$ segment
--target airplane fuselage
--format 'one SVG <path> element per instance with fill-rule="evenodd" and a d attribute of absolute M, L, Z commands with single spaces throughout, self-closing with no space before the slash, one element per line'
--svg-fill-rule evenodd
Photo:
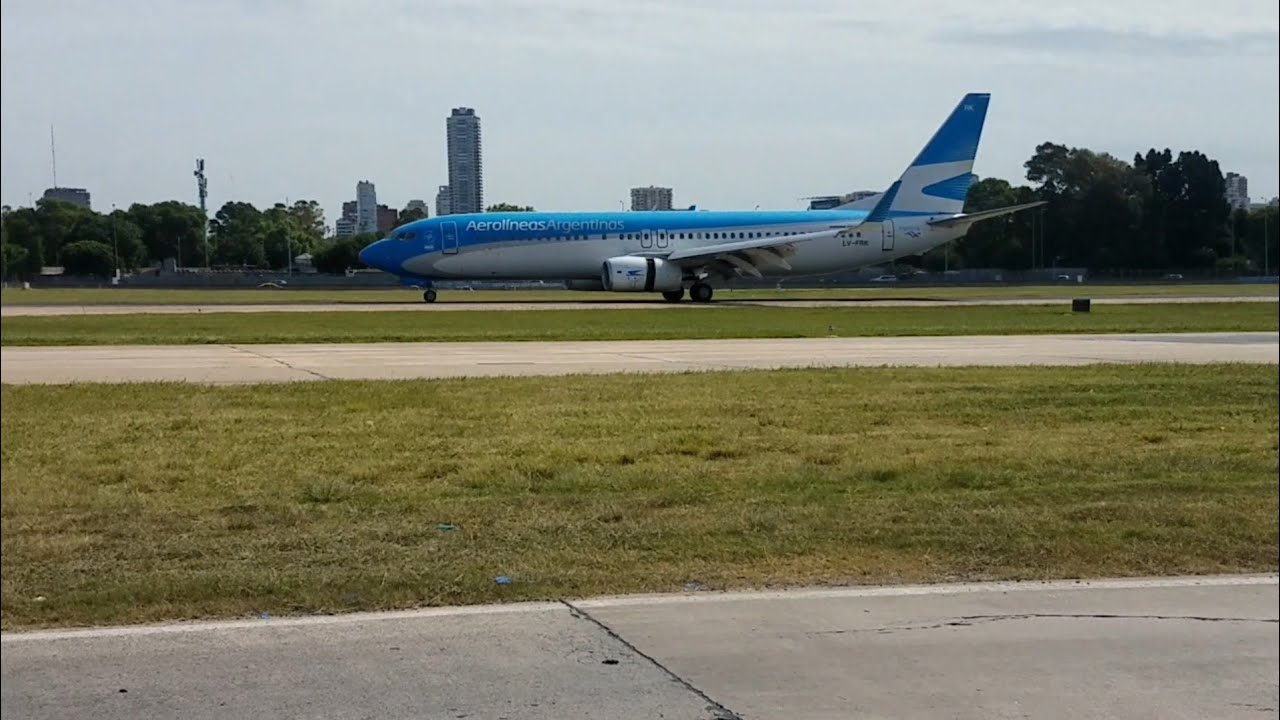
<path fill-rule="evenodd" d="M 396 229 L 380 246 L 381 267 L 409 279 L 598 280 L 603 262 L 613 257 L 651 254 L 657 257 L 676 251 L 768 237 L 797 236 L 849 227 L 847 236 L 815 239 L 796 244 L 784 263 L 760 268 L 765 277 L 835 273 L 916 254 L 959 236 L 955 229 L 928 226 L 929 216 L 900 217 L 863 225 L 867 211 L 676 211 L 589 213 L 510 212 L 451 215 L 417 221 Z"/>

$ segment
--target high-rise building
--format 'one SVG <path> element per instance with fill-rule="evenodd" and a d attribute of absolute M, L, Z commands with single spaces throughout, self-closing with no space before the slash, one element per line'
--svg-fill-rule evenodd
<path fill-rule="evenodd" d="M 426 202 L 420 199 L 411 199 L 406 205 L 401 214 L 407 214 L 411 212 L 421 212 L 424 218 L 429 216 L 429 208 Z"/>
<path fill-rule="evenodd" d="M 378 228 L 376 193 L 374 183 L 367 181 L 358 181 L 356 188 L 356 230 L 357 234 L 375 233 Z"/>
<path fill-rule="evenodd" d="M 649 186 L 630 188 L 631 211 L 664 210 L 672 210 L 672 188 Z"/>
<path fill-rule="evenodd" d="M 395 229 L 399 222 L 399 215 L 398 211 L 385 205 L 377 205 L 377 230 L 382 233 L 388 233 Z"/>
<path fill-rule="evenodd" d="M 344 216 L 337 219 L 334 226 L 335 230 L 335 236 L 341 238 L 353 237 L 356 233 L 356 225 L 354 217 Z"/>
<path fill-rule="evenodd" d="M 90 194 L 86 189 L 81 188 L 59 187 L 47 188 L 42 195 L 43 199 L 54 200 L 66 202 L 76 205 L 85 209 L 91 209 Z"/>
<path fill-rule="evenodd" d="M 1233 210 L 1248 210 L 1250 203 L 1248 191 L 1247 178 L 1234 172 L 1228 172 L 1225 177 L 1225 192 L 1226 200 Z"/>
<path fill-rule="evenodd" d="M 459 107 L 453 109 L 446 123 L 447 135 L 448 174 L 450 197 L 450 214 L 475 213 L 483 211 L 483 191 L 480 120 L 473 108 Z"/>
<path fill-rule="evenodd" d="M 450 186 L 446 185 L 439 186 L 435 201 L 437 216 L 440 216 L 452 214 L 452 199 Z"/>

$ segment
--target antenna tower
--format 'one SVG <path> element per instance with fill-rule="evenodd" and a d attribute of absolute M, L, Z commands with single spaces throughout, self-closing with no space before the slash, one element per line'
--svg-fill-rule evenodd
<path fill-rule="evenodd" d="M 193 174 L 197 180 L 199 203 L 204 219 L 202 226 L 202 230 L 206 269 L 210 268 L 209 267 L 208 222 L 207 209 L 207 178 L 204 171 L 205 166 L 205 162 L 203 158 L 197 158 L 196 163 L 196 168 Z"/>

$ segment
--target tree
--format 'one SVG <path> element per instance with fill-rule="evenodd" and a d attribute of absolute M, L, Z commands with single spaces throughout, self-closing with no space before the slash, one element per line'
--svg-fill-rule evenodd
<path fill-rule="evenodd" d="M 205 233 L 208 219 L 199 207 L 175 201 L 166 201 L 150 205 L 132 204 L 128 211 L 129 218 L 138 227 L 149 260 L 160 261 L 172 257 L 181 265 L 198 265 L 206 262 Z"/>
<path fill-rule="evenodd" d="M 267 264 L 263 240 L 263 213 L 249 203 L 230 200 L 218 210 L 210 224 L 210 236 L 214 245 L 213 254 L 215 264 L 258 268 Z"/>
<path fill-rule="evenodd" d="M 1230 209 L 1225 200 L 1225 182 L 1217 162 L 1197 151 L 1182 151 L 1175 159 L 1168 148 L 1158 152 L 1153 147 L 1144 155 L 1135 155 L 1134 168 L 1150 179 L 1152 190 L 1151 207 L 1144 219 L 1141 232 L 1146 238 L 1146 249 L 1153 259 L 1148 267 L 1173 265 L 1183 267 L 1202 267 L 1214 264 L 1218 258 L 1231 255 Z"/>
<path fill-rule="evenodd" d="M 62 248 L 67 244 L 76 240 L 79 233 L 83 231 L 83 225 L 95 215 L 92 211 L 69 202 L 42 198 L 36 202 L 35 217 L 43 244 L 43 253 L 45 262 L 59 263 Z"/>
<path fill-rule="evenodd" d="M 426 210 L 420 207 L 415 207 L 411 208 L 407 207 L 399 212 L 399 224 L 403 225 L 408 223 L 427 218 L 428 214 Z"/>
<path fill-rule="evenodd" d="M 7 278 L 14 276 L 18 276 L 23 273 L 26 263 L 27 250 L 23 247 L 9 242 L 3 242 L 0 247 L 0 277 Z"/>
<path fill-rule="evenodd" d="M 339 240 L 315 253 L 312 260 L 314 266 L 318 272 L 337 274 L 343 273 L 349 268 L 357 269 L 366 267 L 358 258 L 360 250 L 376 239 L 375 234 L 365 234 Z"/>
<path fill-rule="evenodd" d="M 325 222 L 323 210 L 315 200 L 297 200 L 288 209 L 288 214 L 298 230 L 309 237 L 317 243 L 325 237 Z"/>
<path fill-rule="evenodd" d="M 39 274 L 44 264 L 44 242 L 36 208 L 19 208 L 3 214 L 3 227 L 5 238 L 5 244 L 21 248 L 25 252 L 20 256 L 11 252 L 12 265 L 8 271 L 20 278 L 28 279 Z"/>
<path fill-rule="evenodd" d="M 105 278 L 113 274 L 114 262 L 112 248 L 104 243 L 90 240 L 80 240 L 68 244 L 62 248 L 62 262 L 65 272 L 70 275 L 97 276 Z"/>
<path fill-rule="evenodd" d="M 1031 243 L 1031 213 L 1020 213 L 979 223 L 971 227 L 964 237 L 957 241 L 948 264 L 954 267 L 994 267 L 1014 269 L 1023 269 L 1031 267 L 1032 254 Z M 1022 186 L 1015 187 L 1005 180 L 997 178 L 986 178 L 974 183 L 969 189 L 964 208 L 964 212 L 974 212 L 1033 201 L 1034 194 L 1030 187 Z"/>
<path fill-rule="evenodd" d="M 1039 185 L 1034 194 L 1049 202 L 1044 215 L 1044 256 L 1051 265 L 1113 266 L 1126 264 L 1142 256 L 1133 244 L 1151 197 L 1151 182 L 1127 163 L 1105 153 L 1097 153 L 1085 148 L 1070 148 L 1053 143 L 1042 143 L 1025 165 L 1028 180 Z"/>
<path fill-rule="evenodd" d="M 1274 276 L 1280 266 L 1280 207 L 1270 206 L 1250 211 L 1247 215 L 1244 228 L 1237 234 L 1238 252 L 1247 256 L 1250 269 L 1256 272 L 1265 272 Z"/>
<path fill-rule="evenodd" d="M 486 208 L 486 212 L 531 212 L 535 210 L 532 206 L 520 206 L 507 203 L 497 203 Z"/>

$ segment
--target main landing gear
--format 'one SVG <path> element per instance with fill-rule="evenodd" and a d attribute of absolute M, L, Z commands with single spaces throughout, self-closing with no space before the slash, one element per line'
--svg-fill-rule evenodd
<path fill-rule="evenodd" d="M 437 298 L 437 292 L 433 289 L 427 289 L 423 294 L 423 298 L 426 303 L 432 303 L 436 302 Z"/>
<path fill-rule="evenodd" d="M 695 302 L 703 303 L 710 302 L 713 294 L 713 290 L 711 286 L 702 282 L 696 282 L 689 289 L 690 298 Z M 680 302 L 683 298 L 685 292 L 683 288 L 671 291 L 663 291 L 662 295 L 665 300 L 669 302 Z"/>

